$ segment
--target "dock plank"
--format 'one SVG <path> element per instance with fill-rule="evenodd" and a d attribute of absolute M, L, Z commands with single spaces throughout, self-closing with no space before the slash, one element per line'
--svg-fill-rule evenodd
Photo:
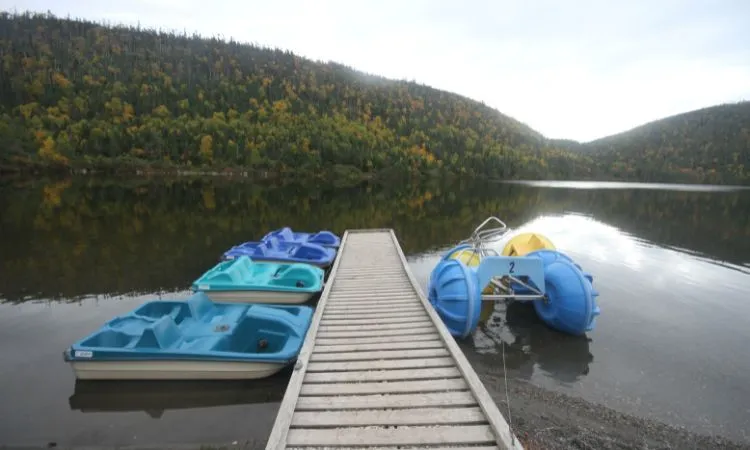
<path fill-rule="evenodd" d="M 320 333 L 331 332 L 358 331 L 364 331 L 373 330 L 377 331 L 392 330 L 401 330 L 407 327 L 413 328 L 424 327 L 429 327 L 432 323 L 427 319 L 416 319 L 418 320 L 407 323 L 366 324 L 358 325 L 321 325 L 319 329 Z"/>
<path fill-rule="evenodd" d="M 420 305 L 412 299 L 408 298 L 389 301 L 382 301 L 375 303 L 371 301 L 362 302 L 354 301 L 347 301 L 334 299 L 330 305 L 330 310 L 326 311 L 328 313 L 332 313 L 341 310 L 377 311 L 401 309 L 414 309 L 420 307 Z"/>
<path fill-rule="evenodd" d="M 430 445 L 428 446 L 411 446 L 407 447 L 401 446 L 384 446 L 370 447 L 379 450 L 498 450 L 499 446 L 486 446 L 482 445 L 462 446 L 440 446 Z M 291 447 L 286 447 L 290 450 L 331 450 L 331 447 L 311 446 L 299 447 L 293 446 Z M 336 446 L 334 450 L 362 450 L 367 447 Z"/>
<path fill-rule="evenodd" d="M 366 316 L 349 314 L 339 315 L 325 314 L 321 321 L 321 325 L 326 324 L 348 323 L 353 324 L 380 323 L 406 323 L 414 321 L 418 319 L 424 320 L 429 318 L 424 312 L 418 311 L 403 313 L 367 314 Z"/>
<path fill-rule="evenodd" d="M 411 301 L 400 301 L 393 303 L 369 304 L 360 304 L 349 302 L 337 302 L 331 305 L 329 310 L 326 312 L 327 314 L 350 313 L 373 313 L 397 311 L 423 311 L 418 304 Z"/>
<path fill-rule="evenodd" d="M 315 348 L 315 353 L 358 352 L 363 352 L 377 350 L 400 350 L 429 349 L 444 348 L 443 342 L 437 339 L 431 339 L 433 340 L 417 341 L 389 342 L 371 343 L 350 343 L 335 345 L 321 345 L 319 341 Z"/>
<path fill-rule="evenodd" d="M 339 330 L 323 331 L 318 334 L 319 337 L 324 338 L 342 337 L 346 338 L 380 336 L 396 336 L 411 335 L 430 334 L 434 332 L 434 328 L 427 326 L 419 326 L 421 327 L 409 328 L 401 328 L 389 330 L 368 329 L 355 331 L 347 331 Z"/>
<path fill-rule="evenodd" d="M 402 381 L 378 382 L 348 383 L 337 383 L 303 384 L 301 395 L 310 396 L 364 394 L 412 393 L 435 392 L 458 390 L 467 390 L 468 387 L 461 377 L 435 380 Z"/>
<path fill-rule="evenodd" d="M 476 400 L 469 391 L 452 391 L 443 393 L 394 394 L 352 395 L 318 396 L 299 396 L 297 406 L 297 411 L 310 410 L 333 410 L 356 409 L 391 408 L 406 408 L 448 406 L 472 406 L 477 405 Z"/>
<path fill-rule="evenodd" d="M 344 303 L 367 304 L 374 304 L 375 301 L 378 304 L 384 304 L 407 303 L 405 302 L 416 303 L 413 295 L 401 292 L 397 292 L 385 294 L 372 294 L 368 292 L 362 292 L 358 293 L 347 293 L 331 294 L 331 303 Z"/>
<path fill-rule="evenodd" d="M 364 351 L 315 353 L 311 356 L 310 361 L 320 362 L 341 361 L 362 361 L 392 359 L 413 359 L 431 357 L 446 357 L 451 355 L 445 348 L 438 348 L 436 349 L 426 349 L 394 350 Z"/>
<path fill-rule="evenodd" d="M 293 429 L 289 431 L 288 445 L 320 445 L 324 446 L 357 445 L 366 445 L 370 446 L 383 445 L 398 445 L 465 444 L 491 444 L 495 439 L 492 428 L 487 425 L 472 425 L 470 426 L 441 426 L 425 427 L 407 426 L 395 428 L 373 428 L 355 427 L 335 429 Z"/>
<path fill-rule="evenodd" d="M 365 309 L 363 314 L 362 310 L 345 310 L 341 311 L 333 310 L 326 311 L 323 317 L 324 320 L 342 319 L 349 320 L 368 320 L 376 318 L 403 317 L 428 317 L 422 309 L 415 306 L 410 306 L 405 308 L 381 310 L 373 309 Z"/>
<path fill-rule="evenodd" d="M 412 297 L 394 298 L 378 298 L 377 303 L 373 303 L 373 297 L 368 297 L 364 295 L 360 297 L 352 299 L 337 298 L 331 298 L 331 305 L 332 309 L 340 307 L 352 308 L 356 307 L 377 308 L 401 307 L 414 306 L 417 304 Z"/>
<path fill-rule="evenodd" d="M 308 372 L 305 378 L 305 383 L 360 382 L 383 381 L 442 379 L 461 376 L 460 371 L 454 367 L 442 367 L 438 368 L 416 369 L 390 369 L 368 370 L 337 372 Z"/>
<path fill-rule="evenodd" d="M 432 340 L 441 338 L 438 334 L 433 332 L 423 333 L 425 334 L 411 335 L 389 336 L 375 336 L 346 338 L 317 338 L 317 345 L 322 346 L 332 345 L 351 344 L 381 343 L 398 342 L 415 342 Z"/>
<path fill-rule="evenodd" d="M 361 286 L 355 285 L 344 287 L 340 285 L 335 285 L 331 292 L 332 294 L 339 293 L 344 293 L 361 294 L 364 290 L 371 294 L 392 293 L 410 293 L 413 289 L 408 283 L 407 277 L 399 277 L 399 280 L 403 279 L 404 282 L 393 282 L 395 283 L 382 282 L 375 285 Z"/>
<path fill-rule="evenodd" d="M 479 407 L 463 407 L 459 408 L 419 408 L 395 410 L 368 409 L 364 410 L 296 412 L 292 420 L 292 426 L 309 428 L 324 427 L 367 426 L 435 425 L 443 425 L 450 424 L 454 425 L 487 424 L 484 415 Z"/>
<path fill-rule="evenodd" d="M 458 346 L 426 298 L 410 270 L 392 229 L 371 230 L 349 230 L 345 233 L 329 276 L 326 282 L 268 440 L 266 449 L 306 448 L 359 448 L 374 446 L 381 450 L 409 447 L 438 450 L 458 449 L 464 446 L 473 450 L 504 449 L 523 449 Z"/>
<path fill-rule="evenodd" d="M 447 367 L 455 365 L 455 361 L 449 357 L 439 357 L 437 358 L 424 358 L 402 359 L 363 361 L 339 362 L 309 362 L 307 371 L 314 372 L 347 371 L 360 370 L 403 369 L 408 368 Z"/>

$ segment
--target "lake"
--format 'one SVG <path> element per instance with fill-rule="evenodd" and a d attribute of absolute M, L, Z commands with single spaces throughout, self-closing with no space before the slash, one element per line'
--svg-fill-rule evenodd
<path fill-rule="evenodd" d="M 112 317 L 156 296 L 186 297 L 191 282 L 216 263 L 220 254 L 236 243 L 260 237 L 269 230 L 284 226 L 310 231 L 325 229 L 340 233 L 349 228 L 394 228 L 412 269 L 424 289 L 440 253 L 468 235 L 490 214 L 503 219 L 512 229 L 542 232 L 593 276 L 602 313 L 594 330 L 581 338 L 568 337 L 547 328 L 536 317 L 531 304 L 486 302 L 479 329 L 460 344 L 481 378 L 491 380 L 503 371 L 503 349 L 508 375 L 622 411 L 750 443 L 750 274 L 750 191 L 744 189 L 612 183 L 429 183 L 418 186 L 274 186 L 221 178 L 185 179 L 23 179 L 5 180 L 0 186 L 0 356 L 0 444 L 59 446 L 163 444 L 266 440 L 288 380 L 288 371 L 263 381 L 204 383 L 78 383 L 62 358 L 62 350 Z"/>

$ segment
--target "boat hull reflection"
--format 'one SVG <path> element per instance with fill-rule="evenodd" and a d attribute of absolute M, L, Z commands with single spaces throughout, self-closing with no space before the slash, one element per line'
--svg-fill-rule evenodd
<path fill-rule="evenodd" d="M 502 342 L 506 347 L 506 367 L 521 379 L 530 380 L 535 373 L 564 384 L 574 383 L 588 374 L 590 364 L 595 360 L 590 348 L 591 338 L 587 336 L 572 336 L 555 331 L 546 326 L 535 314 L 533 306 L 527 302 L 484 302 L 480 319 L 479 336 L 475 335 L 473 348 L 480 355 L 477 362 L 487 366 L 486 370 L 490 372 L 503 369 L 497 367 L 497 355 L 503 351 L 499 348 Z"/>
<path fill-rule="evenodd" d="M 276 403 L 281 402 L 287 386 L 291 370 L 287 368 L 273 376 L 260 380 L 174 381 L 122 381 L 76 380 L 74 393 L 69 398 L 70 409 L 86 413 L 143 411 L 153 418 L 159 418 L 168 410 L 175 410 L 261 403 Z"/>

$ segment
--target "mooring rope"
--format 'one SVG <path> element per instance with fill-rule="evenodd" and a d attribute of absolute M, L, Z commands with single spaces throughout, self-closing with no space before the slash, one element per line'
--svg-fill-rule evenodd
<path fill-rule="evenodd" d="M 509 427 L 511 434 L 511 440 L 515 440 L 515 433 L 513 429 L 511 412 L 509 395 L 507 381 L 507 375 L 505 359 L 505 345 L 504 341 L 501 341 L 502 351 L 503 372 L 505 388 L 506 399 L 506 403 L 508 411 L 508 417 Z"/>

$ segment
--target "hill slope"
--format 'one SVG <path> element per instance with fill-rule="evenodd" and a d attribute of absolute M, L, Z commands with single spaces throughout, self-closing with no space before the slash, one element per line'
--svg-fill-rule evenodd
<path fill-rule="evenodd" d="M 576 162 L 586 157 L 547 148 L 543 136 L 521 123 L 479 103 L 460 96 L 416 84 L 365 75 L 340 65 L 317 63 L 286 52 L 228 42 L 118 27 L 113 29 L 90 22 L 66 20 L 40 14 L 4 15 L 0 15 L 0 51 L 2 55 L 0 147 L 4 148 L 0 161 L 7 166 L 52 165 L 65 166 L 142 165 L 240 166 L 266 170 L 312 172 L 338 165 L 355 172 L 395 171 L 418 173 L 444 171 L 496 177 L 583 176 L 590 165 Z"/>
<path fill-rule="evenodd" d="M 288 52 L 211 39 L 62 19 L 49 15 L 0 13 L 0 170 L 92 168 L 124 169 L 204 167 L 319 175 L 331 171 L 340 177 L 390 173 L 414 175 L 446 173 L 508 179 L 620 179 L 643 181 L 750 183 L 748 103 L 715 107 L 664 119 L 620 134 L 586 144 L 565 140 L 549 140 L 524 124 L 478 102 L 419 84 L 367 75 L 339 64 L 314 62 Z"/>
<path fill-rule="evenodd" d="M 584 144 L 581 148 L 594 158 L 600 172 L 606 172 L 615 177 L 643 181 L 669 181 L 750 184 L 750 101 L 720 105 L 680 114 L 642 125 L 631 130 Z"/>

